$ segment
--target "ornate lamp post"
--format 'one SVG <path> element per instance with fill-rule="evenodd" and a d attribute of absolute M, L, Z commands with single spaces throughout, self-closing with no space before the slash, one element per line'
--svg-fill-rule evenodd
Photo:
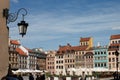
<path fill-rule="evenodd" d="M 25 34 L 26 35 L 28 25 L 29 24 L 24 21 L 24 16 L 28 15 L 27 14 L 27 10 L 25 8 L 21 8 L 16 12 L 18 13 L 9 13 L 9 10 L 7 8 L 3 10 L 3 17 L 6 17 L 6 23 L 9 24 L 11 22 L 15 22 L 17 20 L 19 13 L 23 11 L 25 13 L 22 13 L 22 20 L 19 24 L 18 22 L 19 34 L 22 35 L 22 38 Z"/>
<path fill-rule="evenodd" d="M 119 65 L 118 59 L 119 53 L 116 49 L 115 53 L 116 57 L 116 64 L 117 76 L 117 80 L 119 80 L 118 69 L 118 63 Z"/>

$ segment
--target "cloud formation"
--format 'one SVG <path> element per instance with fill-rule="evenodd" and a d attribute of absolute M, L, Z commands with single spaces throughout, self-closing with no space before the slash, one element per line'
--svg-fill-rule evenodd
<path fill-rule="evenodd" d="M 20 1 L 18 0 L 11 0 L 12 2 L 17 3 Z"/>

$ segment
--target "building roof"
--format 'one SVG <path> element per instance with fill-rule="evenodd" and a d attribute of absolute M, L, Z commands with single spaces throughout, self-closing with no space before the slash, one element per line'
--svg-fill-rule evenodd
<path fill-rule="evenodd" d="M 20 45 L 20 44 L 19 40 L 10 40 L 10 42 L 11 44 Z"/>
<path fill-rule="evenodd" d="M 81 42 L 89 41 L 90 39 L 90 37 L 82 38 L 81 36 L 80 41 Z"/>
<path fill-rule="evenodd" d="M 28 52 L 33 53 L 33 50 L 30 49 L 25 47 L 26 50 L 28 50 Z"/>
<path fill-rule="evenodd" d="M 57 52 L 57 54 L 62 54 L 68 52 L 69 53 L 75 51 L 83 51 L 87 49 L 89 47 L 87 46 L 74 46 L 68 45 L 66 46 L 60 46 Z"/>
<path fill-rule="evenodd" d="M 117 35 L 111 35 L 110 40 L 116 39 L 120 39 L 120 34 L 115 34 Z"/>
<path fill-rule="evenodd" d="M 23 46 L 18 46 L 20 47 L 16 48 L 16 50 L 19 54 L 23 56 L 27 56 L 28 54 L 27 48 L 26 50 Z"/>
<path fill-rule="evenodd" d="M 89 47 L 87 46 L 73 46 L 72 49 L 76 51 L 83 51 L 87 49 Z"/>

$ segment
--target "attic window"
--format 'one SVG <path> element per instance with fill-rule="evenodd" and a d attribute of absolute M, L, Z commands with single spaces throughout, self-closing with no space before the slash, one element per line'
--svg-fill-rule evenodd
<path fill-rule="evenodd" d="M 64 51 L 61 52 L 64 53 Z"/>
<path fill-rule="evenodd" d="M 57 53 L 60 53 L 60 51 L 57 51 Z"/>

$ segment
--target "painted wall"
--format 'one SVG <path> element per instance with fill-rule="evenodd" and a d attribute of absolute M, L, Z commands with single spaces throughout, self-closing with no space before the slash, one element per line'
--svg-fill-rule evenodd
<path fill-rule="evenodd" d="M 94 49 L 94 68 L 99 67 L 101 67 L 108 68 L 108 53 L 107 48 L 103 47 L 97 47 Z M 95 65 L 96 63 L 97 65 L 96 67 Z M 98 64 L 99 64 L 99 65 L 98 66 Z"/>

